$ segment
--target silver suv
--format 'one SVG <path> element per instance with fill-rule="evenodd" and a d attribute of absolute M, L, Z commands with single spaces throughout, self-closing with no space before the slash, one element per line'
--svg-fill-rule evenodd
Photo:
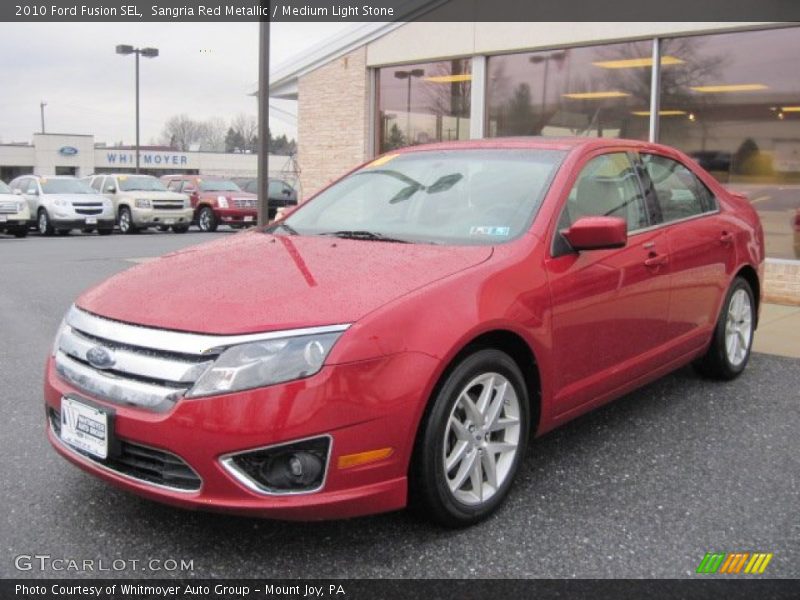
<path fill-rule="evenodd" d="M 12 191 L 4 182 L 0 181 L 0 232 L 6 231 L 18 238 L 22 238 L 27 236 L 29 226 L 30 216 L 29 208 L 26 202 L 22 199 L 13 195 Z"/>
<path fill-rule="evenodd" d="M 15 179 L 9 184 L 14 193 L 20 195 L 27 201 L 30 211 L 31 217 L 35 219 L 40 235 L 52 235 L 57 232 L 61 235 L 66 235 L 73 229 L 80 229 L 87 233 L 97 230 L 100 235 L 107 235 L 113 233 L 114 221 L 113 208 L 109 200 L 97 194 L 85 183 L 71 176 L 48 176 L 26 175 Z"/>
<path fill-rule="evenodd" d="M 113 174 L 95 175 L 88 179 L 92 189 L 108 198 L 112 201 L 121 233 L 131 234 L 150 227 L 157 227 L 162 230 L 171 228 L 176 233 L 184 233 L 188 230 L 193 218 L 193 212 L 188 195 L 168 191 L 159 179 L 149 175 L 129 174 Z"/>

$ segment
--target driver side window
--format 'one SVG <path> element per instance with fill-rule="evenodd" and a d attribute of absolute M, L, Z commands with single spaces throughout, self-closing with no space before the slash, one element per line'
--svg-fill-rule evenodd
<path fill-rule="evenodd" d="M 609 216 L 622 218 L 626 221 L 629 232 L 647 226 L 643 195 L 634 167 L 627 153 L 611 153 L 594 158 L 583 168 L 570 193 L 559 221 L 559 230 L 566 229 L 580 218 L 590 216 Z"/>

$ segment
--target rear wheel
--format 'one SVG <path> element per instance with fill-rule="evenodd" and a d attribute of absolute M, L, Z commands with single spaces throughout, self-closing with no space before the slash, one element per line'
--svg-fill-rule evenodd
<path fill-rule="evenodd" d="M 201 231 L 206 232 L 213 232 L 217 230 L 218 225 L 217 220 L 211 208 L 205 205 L 200 211 L 198 218 L 198 225 Z"/>
<path fill-rule="evenodd" d="M 37 218 L 37 227 L 40 234 L 46 236 L 52 236 L 55 230 L 54 229 L 47 213 L 43 208 L 39 210 Z"/>
<path fill-rule="evenodd" d="M 743 372 L 749 360 L 752 345 L 755 322 L 755 303 L 753 291 L 749 283 L 743 277 L 736 277 L 731 285 L 714 331 L 711 344 L 706 354 L 694 363 L 696 370 L 707 377 L 726 380 L 733 379 Z"/>
<path fill-rule="evenodd" d="M 430 518 L 446 526 L 459 527 L 474 524 L 489 516 L 501 503 L 509 491 L 526 448 L 529 434 L 530 414 L 528 393 L 522 374 L 514 361 L 504 352 L 484 348 L 463 359 L 448 376 L 436 396 L 418 437 L 411 480 L 412 501 Z"/>
<path fill-rule="evenodd" d="M 119 227 L 122 234 L 134 234 L 138 232 L 138 228 L 134 225 L 131 212 L 128 207 L 122 206 L 119 211 Z"/>

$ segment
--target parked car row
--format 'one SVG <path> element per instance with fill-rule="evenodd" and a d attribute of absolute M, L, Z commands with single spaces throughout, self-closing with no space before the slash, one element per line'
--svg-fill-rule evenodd
<path fill-rule="evenodd" d="M 107 173 L 84 177 L 24 175 L 12 180 L 8 186 L 0 181 L 0 232 L 7 232 L 19 237 L 25 237 L 32 226 L 42 235 L 65 235 L 74 229 L 106 235 L 111 234 L 116 224 L 122 234 L 133 234 L 151 227 L 183 234 L 195 223 L 201 231 L 214 232 L 221 223 L 237 229 L 253 225 L 257 222 L 258 196 L 252 191 L 245 191 L 232 179 L 194 175 L 166 175 L 159 178 L 148 175 L 117 173 Z M 293 188 L 281 180 L 269 180 L 270 203 L 269 218 L 274 219 L 278 209 L 297 204 L 297 196 Z M 249 190 L 258 189 L 254 180 L 241 180 Z"/>

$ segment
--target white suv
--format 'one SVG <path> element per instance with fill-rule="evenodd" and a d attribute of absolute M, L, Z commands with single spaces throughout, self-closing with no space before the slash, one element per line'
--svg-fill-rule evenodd
<path fill-rule="evenodd" d="M 188 230 L 193 218 L 193 212 L 188 195 L 168 191 L 159 179 L 149 175 L 131 174 L 99 174 L 92 177 L 89 182 L 93 190 L 103 195 L 112 201 L 120 231 L 128 235 L 152 226 L 164 230 L 171 228 L 176 233 L 184 233 Z"/>
<path fill-rule="evenodd" d="M 70 176 L 48 176 L 26 175 L 14 179 L 10 185 L 13 192 L 21 196 L 27 201 L 31 216 L 36 220 L 38 230 L 41 235 L 67 234 L 73 229 L 80 229 L 87 233 L 97 230 L 100 235 L 107 235 L 113 233 L 114 215 L 111 201 L 98 194 L 82 181 Z"/>
<path fill-rule="evenodd" d="M 27 203 L 22 199 L 14 196 L 11 189 L 4 182 L 0 181 L 0 232 L 6 231 L 18 238 L 26 237 L 28 232 L 30 217 L 30 212 Z"/>

